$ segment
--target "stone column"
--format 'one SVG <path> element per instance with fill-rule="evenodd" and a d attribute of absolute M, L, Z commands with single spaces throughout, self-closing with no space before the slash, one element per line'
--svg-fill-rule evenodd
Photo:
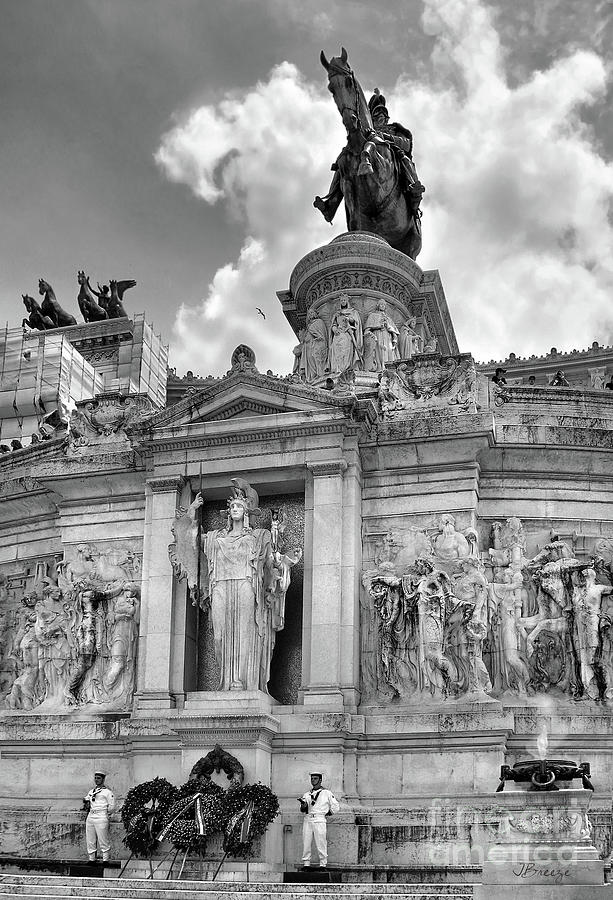
<path fill-rule="evenodd" d="M 359 521 L 360 506 L 356 504 L 356 480 L 353 474 L 345 476 L 347 464 L 343 458 L 334 461 L 306 463 L 312 478 L 307 485 L 305 500 L 306 511 L 305 560 L 305 592 L 303 651 L 303 701 L 305 705 L 337 709 L 357 703 L 358 668 L 357 641 L 359 630 L 357 583 L 359 563 L 359 549 L 356 545 L 356 515 Z"/>
<path fill-rule="evenodd" d="M 168 709 L 175 706 L 174 697 L 171 693 L 174 606 L 173 601 L 174 576 L 168 553 L 168 546 L 172 541 L 171 527 L 175 519 L 183 480 L 181 476 L 152 478 L 147 481 L 146 492 L 141 609 L 136 705 L 138 710 Z"/>

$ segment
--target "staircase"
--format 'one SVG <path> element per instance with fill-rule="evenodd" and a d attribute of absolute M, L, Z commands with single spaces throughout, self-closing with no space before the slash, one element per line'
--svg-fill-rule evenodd
<path fill-rule="evenodd" d="M 0 874 L 0 900 L 42 900 L 47 897 L 56 900 L 149 900 L 325 900 L 350 900 L 353 896 L 363 900 L 380 900 L 388 897 L 392 900 L 473 900 L 473 886 L 469 884 L 423 884 L 341 883 L 315 884 L 286 884 L 222 882 L 167 881 L 121 878 L 94 878 L 11 874 Z"/>

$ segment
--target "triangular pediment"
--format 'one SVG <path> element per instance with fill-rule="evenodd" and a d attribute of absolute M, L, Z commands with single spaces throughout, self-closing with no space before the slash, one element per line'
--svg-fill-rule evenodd
<path fill-rule="evenodd" d="M 332 408 L 350 408 L 352 404 L 351 398 L 289 380 L 250 372 L 241 372 L 232 374 L 192 391 L 176 404 L 158 413 L 146 422 L 148 428 L 171 428 L 206 422 L 215 422 L 256 417 L 277 416 L 284 413 L 313 413 Z"/>

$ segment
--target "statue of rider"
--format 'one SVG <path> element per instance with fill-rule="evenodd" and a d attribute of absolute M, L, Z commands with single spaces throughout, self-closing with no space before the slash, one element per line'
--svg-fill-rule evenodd
<path fill-rule="evenodd" d="M 362 151 L 358 175 L 372 174 L 373 170 L 370 154 L 376 150 L 377 144 L 387 143 L 391 148 L 396 158 L 401 178 L 401 186 L 410 212 L 419 215 L 420 202 L 425 189 L 419 180 L 412 157 L 413 138 L 409 130 L 397 122 L 390 122 L 385 98 L 376 87 L 368 103 L 374 128 Z M 313 205 L 321 211 L 326 221 L 331 222 L 343 197 L 338 159 L 331 167 L 334 173 L 328 194 L 324 197 L 316 197 Z"/>

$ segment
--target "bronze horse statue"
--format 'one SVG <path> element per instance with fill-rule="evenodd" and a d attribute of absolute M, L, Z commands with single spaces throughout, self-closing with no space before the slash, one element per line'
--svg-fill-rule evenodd
<path fill-rule="evenodd" d="M 136 286 L 137 281 L 130 279 L 121 281 L 113 280 L 109 280 L 110 292 L 110 296 L 107 303 L 107 309 L 109 318 L 115 318 L 126 317 L 127 313 L 123 305 L 123 296 L 126 290 Z"/>
<path fill-rule="evenodd" d="M 322 64 L 328 73 L 328 87 L 338 108 L 347 132 L 348 141 L 333 167 L 337 169 L 340 180 L 335 177 L 329 194 L 325 198 L 316 197 L 314 204 L 328 221 L 332 220 L 340 201 L 344 198 L 348 231 L 369 231 L 380 235 L 394 248 L 415 259 L 420 251 L 422 245 L 419 204 L 420 194 L 412 202 L 403 182 L 398 156 L 391 144 L 374 130 L 371 114 L 362 89 L 347 61 L 347 51 L 342 47 L 341 55 L 328 61 L 322 50 L 320 57 Z"/>
<path fill-rule="evenodd" d="M 80 310 L 85 322 L 91 322 L 104 320 L 108 319 L 107 311 L 100 305 L 96 301 L 90 289 L 88 279 L 84 271 L 79 270 L 77 277 L 80 288 L 77 300 Z"/>
<path fill-rule="evenodd" d="M 26 294 L 21 296 L 29 318 L 22 319 L 22 327 L 26 325 L 33 329 L 40 330 L 47 330 L 55 327 L 53 320 L 48 316 L 43 314 L 41 307 L 34 298 Z"/>
<path fill-rule="evenodd" d="M 39 282 L 39 294 L 43 296 L 41 307 L 42 314 L 50 319 L 53 323 L 52 327 L 63 327 L 77 324 L 75 317 L 65 312 L 57 300 L 52 287 L 40 277 Z"/>
<path fill-rule="evenodd" d="M 41 307 L 34 298 L 26 294 L 21 296 L 29 318 L 22 318 L 22 328 L 26 325 L 33 329 L 40 330 L 47 330 L 55 327 L 53 320 L 49 316 L 43 315 Z"/>

